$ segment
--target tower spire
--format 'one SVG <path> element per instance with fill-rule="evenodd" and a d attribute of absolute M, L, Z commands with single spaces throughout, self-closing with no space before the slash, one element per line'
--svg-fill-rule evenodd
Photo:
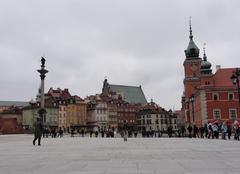
<path fill-rule="evenodd" d="M 190 33 L 190 36 L 189 37 L 191 41 L 193 38 L 192 32 L 191 21 L 191 15 L 189 19 L 189 23 L 190 31 L 189 29 Z"/>
<path fill-rule="evenodd" d="M 203 48 L 204 52 L 203 59 L 205 61 L 207 61 L 207 57 L 205 52 L 206 44 L 207 43 L 204 43 Z"/>
<path fill-rule="evenodd" d="M 195 58 L 199 58 L 199 49 L 196 45 L 193 40 L 192 28 L 191 23 L 191 17 L 190 15 L 189 22 L 189 30 L 190 34 L 189 36 L 190 40 L 187 48 L 185 51 L 186 58 L 189 59 Z"/>

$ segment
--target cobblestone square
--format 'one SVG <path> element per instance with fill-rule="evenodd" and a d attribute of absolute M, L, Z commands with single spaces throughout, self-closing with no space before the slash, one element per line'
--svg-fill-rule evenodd
<path fill-rule="evenodd" d="M 129 138 L 127 142 L 123 142 L 123 138 L 102 138 L 76 137 L 72 138 L 68 136 L 61 138 L 46 138 L 42 140 L 42 146 L 32 146 L 33 135 L 1 135 L 0 138 L 0 174 L 40 174 L 44 173 L 59 174 L 155 174 L 159 173 L 168 174 L 200 174 L 204 173 L 213 174 L 236 174 L 240 173 L 240 153 L 239 148 L 240 142 L 231 140 L 194 139 L 182 138 Z"/>

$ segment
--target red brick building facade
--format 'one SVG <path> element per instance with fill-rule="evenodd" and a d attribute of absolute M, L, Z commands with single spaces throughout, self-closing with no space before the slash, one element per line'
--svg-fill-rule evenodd
<path fill-rule="evenodd" d="M 186 59 L 185 57 L 184 66 L 185 77 L 184 80 L 184 90 L 182 100 L 182 111 L 185 116 L 186 122 L 190 123 L 194 123 L 198 125 L 217 120 L 221 121 L 228 121 L 232 122 L 236 119 L 240 118 L 240 112 L 238 102 L 238 95 L 236 86 L 232 84 L 231 78 L 234 68 L 223 68 L 223 69 L 218 66 L 216 72 L 212 74 L 211 63 L 207 61 L 207 57 L 204 49 L 203 59 L 199 57 L 199 50 L 193 40 L 192 30 L 190 25 L 190 41 L 188 47 L 185 51 Z"/>

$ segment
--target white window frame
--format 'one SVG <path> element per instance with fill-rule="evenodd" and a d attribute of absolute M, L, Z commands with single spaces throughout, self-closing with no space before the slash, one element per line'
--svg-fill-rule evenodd
<path fill-rule="evenodd" d="M 221 119 L 221 110 L 219 109 L 213 109 L 213 118 L 216 119 Z M 219 112 L 219 118 L 214 114 L 217 112 Z"/>
<path fill-rule="evenodd" d="M 229 111 L 229 119 L 236 119 L 237 117 L 237 109 L 235 108 L 230 108 Z M 235 117 L 232 117 L 231 115 L 231 111 L 235 111 Z"/>

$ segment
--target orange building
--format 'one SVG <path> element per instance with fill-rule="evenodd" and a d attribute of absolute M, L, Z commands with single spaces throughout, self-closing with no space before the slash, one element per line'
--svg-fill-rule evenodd
<path fill-rule="evenodd" d="M 186 122 L 193 123 L 200 125 L 209 122 L 217 120 L 222 121 L 233 121 L 236 119 L 240 118 L 240 112 L 238 102 L 238 95 L 236 86 L 232 84 L 232 82 L 230 78 L 233 74 L 234 68 L 222 68 L 218 65 L 215 73 L 212 74 L 211 63 L 207 61 L 207 57 L 204 49 L 203 59 L 199 57 L 199 49 L 196 45 L 193 40 L 192 30 L 190 24 L 190 39 L 189 44 L 185 52 L 184 71 L 185 75 L 184 82 L 184 90 L 182 100 L 182 111 L 185 117 Z"/>
<path fill-rule="evenodd" d="M 67 127 L 70 128 L 70 127 L 81 128 L 86 126 L 86 122 L 87 106 L 83 99 L 77 96 L 73 96 L 69 101 L 67 107 Z"/>

